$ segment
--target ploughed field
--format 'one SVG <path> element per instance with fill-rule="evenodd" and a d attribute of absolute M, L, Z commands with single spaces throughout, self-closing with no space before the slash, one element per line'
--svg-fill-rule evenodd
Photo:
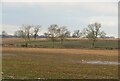
<path fill-rule="evenodd" d="M 98 50 L 86 49 L 77 49 L 69 48 L 71 49 L 61 48 L 63 49 L 57 48 L 28 48 L 22 47 L 18 48 L 14 47 L 3 47 L 2 50 L 2 63 L 3 79 L 117 79 L 118 77 L 118 63 L 117 65 L 118 57 L 118 51 L 114 49 L 115 50 L 104 50 L 96 49 Z M 97 62 L 99 63 L 94 63 Z"/>

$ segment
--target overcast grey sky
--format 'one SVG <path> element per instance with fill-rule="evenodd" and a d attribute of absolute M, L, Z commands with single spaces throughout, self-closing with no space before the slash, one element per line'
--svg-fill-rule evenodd
<path fill-rule="evenodd" d="M 33 2 L 6 2 L 2 3 L 2 23 L 0 24 L 4 25 L 1 27 L 9 33 L 7 34 L 12 34 L 17 30 L 18 30 L 21 25 L 23 24 L 38 25 L 42 25 L 42 29 L 39 34 L 43 34 L 43 32 L 46 32 L 49 25 L 53 24 L 57 24 L 60 26 L 67 26 L 68 29 L 72 32 L 77 29 L 81 30 L 86 27 L 87 27 L 87 25 L 91 23 L 98 22 L 102 24 L 102 28 L 101 29 L 103 30 L 109 35 L 117 37 L 118 35 L 118 3 L 116 2 Z"/>

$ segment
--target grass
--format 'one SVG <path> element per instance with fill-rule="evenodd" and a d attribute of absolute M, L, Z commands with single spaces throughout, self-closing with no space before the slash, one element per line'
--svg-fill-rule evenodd
<path fill-rule="evenodd" d="M 32 40 L 28 43 L 30 44 L 28 48 L 24 48 L 20 46 L 25 43 L 23 39 L 17 38 L 3 38 L 2 40 L 6 47 L 4 45 L 1 51 L 2 51 L 3 56 L 2 59 L 2 63 L 3 79 L 39 79 L 37 78 L 44 79 L 117 79 L 118 77 L 118 66 L 116 65 L 88 64 L 81 63 L 81 61 L 108 61 L 117 62 L 118 60 L 118 40 L 116 39 L 101 39 L 97 41 L 96 40 L 95 47 L 100 49 L 94 50 L 96 49 L 87 49 L 91 47 L 91 41 L 90 41 L 86 39 L 66 39 L 64 42 L 63 48 L 61 50 L 60 47 L 60 41 L 57 40 L 55 43 L 55 48 L 52 48 L 52 40 L 40 39 L 35 40 L 31 39 Z M 107 50 L 109 49 L 113 48 L 112 49 L 114 50 Z M 13 45 L 13 46 L 10 45 L 14 44 Z"/>
<path fill-rule="evenodd" d="M 79 63 L 83 60 L 92 61 L 90 60 L 97 61 L 113 61 L 117 62 L 118 58 L 118 51 L 116 50 L 97 50 L 77 49 L 61 49 L 53 48 L 55 49 L 49 48 L 11 48 L 3 47 L 2 51 L 3 53 L 3 75 L 3 79 L 14 79 L 12 78 L 19 79 L 35 79 L 39 78 L 44 79 L 117 79 L 118 77 L 118 66 L 116 65 L 103 65 L 85 64 Z"/>
<path fill-rule="evenodd" d="M 91 41 L 86 39 L 66 39 L 64 42 L 62 49 L 63 48 L 91 48 Z M 116 39 L 100 39 L 95 42 L 95 46 L 96 48 L 105 49 L 118 49 L 118 40 Z M 52 48 L 52 46 L 53 48 L 52 41 L 50 40 L 48 40 L 44 38 L 45 39 L 39 38 L 36 40 L 30 39 L 32 40 L 28 43 L 30 44 L 29 47 L 40 48 Z M 7 38 L 8 39 L 3 38 L 3 44 L 13 44 L 17 47 L 21 47 L 21 44 L 25 44 L 24 40 L 19 38 L 12 38 L 14 39 L 9 38 L 11 39 Z M 55 43 L 55 46 L 54 47 L 57 48 L 61 48 L 60 41 L 57 40 Z"/>

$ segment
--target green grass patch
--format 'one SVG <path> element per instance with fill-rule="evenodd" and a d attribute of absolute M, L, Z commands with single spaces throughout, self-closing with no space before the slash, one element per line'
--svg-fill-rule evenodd
<path fill-rule="evenodd" d="M 91 41 L 89 40 L 64 40 L 62 48 L 91 48 Z M 118 41 L 114 40 L 97 40 L 95 43 L 95 48 L 108 49 L 118 49 Z M 33 40 L 31 42 L 30 40 L 28 47 L 41 48 L 53 48 L 53 42 L 50 40 L 35 40 L 37 41 Z M 60 41 L 56 40 L 54 44 L 54 48 L 61 48 L 61 46 Z M 26 43 L 24 42 L 16 42 L 18 43 L 13 43 L 18 47 L 22 47 L 20 46 Z"/>

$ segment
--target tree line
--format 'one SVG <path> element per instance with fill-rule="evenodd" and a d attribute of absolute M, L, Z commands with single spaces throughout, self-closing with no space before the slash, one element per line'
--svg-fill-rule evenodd
<path fill-rule="evenodd" d="M 75 30 L 73 34 L 72 35 L 73 38 L 77 38 L 81 37 L 88 38 L 92 43 L 91 42 L 91 47 L 94 48 L 95 44 L 96 41 L 98 37 L 101 37 L 106 35 L 107 34 L 103 31 L 101 31 L 101 24 L 96 22 L 95 23 L 89 24 L 88 27 L 85 28 L 80 31 L 81 30 Z M 71 32 L 68 30 L 66 26 L 58 26 L 57 24 L 53 24 L 49 26 L 47 32 L 44 33 L 45 36 L 52 40 L 53 47 L 54 49 L 54 44 L 56 39 L 59 39 L 60 40 L 61 48 L 63 45 L 63 41 L 64 43 L 65 38 L 67 38 L 71 36 Z M 25 41 L 25 45 L 27 48 L 31 38 L 34 38 L 35 41 L 38 35 L 39 30 L 40 31 L 42 26 L 40 25 L 22 25 L 18 31 L 15 31 L 14 36 L 21 38 L 23 38 Z M 4 30 L 2 33 L 2 36 L 5 36 L 7 34 Z"/>

